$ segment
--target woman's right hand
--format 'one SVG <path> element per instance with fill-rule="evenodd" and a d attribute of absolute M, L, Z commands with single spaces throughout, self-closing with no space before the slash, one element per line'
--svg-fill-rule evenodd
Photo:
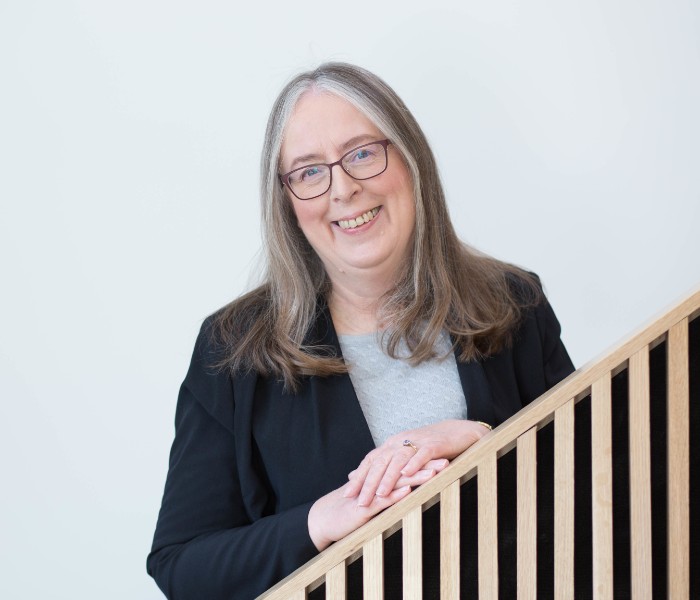
<path fill-rule="evenodd" d="M 322 497 L 313 504 L 308 514 L 308 528 L 311 539 L 320 552 L 332 543 L 344 537 L 363 525 L 380 512 L 404 498 L 410 493 L 412 487 L 419 486 L 432 478 L 449 463 L 445 460 L 440 461 L 430 461 L 426 468 L 419 471 L 410 477 L 401 477 L 392 492 L 385 496 L 375 496 L 368 506 L 359 506 L 358 501 L 358 495 L 350 497 L 347 494 L 351 481 Z"/>

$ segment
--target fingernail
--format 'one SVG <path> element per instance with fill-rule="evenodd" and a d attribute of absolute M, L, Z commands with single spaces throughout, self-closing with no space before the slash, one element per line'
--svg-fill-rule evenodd
<path fill-rule="evenodd" d="M 410 486 L 408 485 L 406 485 L 399 489 L 400 492 L 404 492 L 410 490 Z"/>
<path fill-rule="evenodd" d="M 376 495 L 382 497 L 386 495 L 386 489 L 382 487 L 381 487 L 376 491 Z"/>

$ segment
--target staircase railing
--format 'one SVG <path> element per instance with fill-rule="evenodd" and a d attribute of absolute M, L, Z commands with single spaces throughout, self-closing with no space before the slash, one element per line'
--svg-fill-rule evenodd
<path fill-rule="evenodd" d="M 348 566 L 361 557 L 363 598 L 384 598 L 384 540 L 402 530 L 402 598 L 423 598 L 423 513 L 439 502 L 439 571 L 441 599 L 460 598 L 464 560 L 460 539 L 465 530 L 460 526 L 461 486 L 469 482 L 476 491 L 476 564 L 478 598 L 497 599 L 500 583 L 511 578 L 519 598 L 533 598 L 545 588 L 557 598 L 574 598 L 584 589 L 601 599 L 630 593 L 633 598 L 651 598 L 656 590 L 670 598 L 689 598 L 691 588 L 698 593 L 698 574 L 690 571 L 691 558 L 698 569 L 698 465 L 700 385 L 700 288 L 557 385 L 455 459 L 448 468 L 361 528 L 336 543 L 261 596 L 267 600 L 307 598 L 307 594 L 325 583 L 325 598 L 346 599 Z M 503 529 L 505 520 L 499 517 L 499 460 L 515 450 L 516 459 L 514 478 L 515 564 L 499 561 L 499 522 Z M 549 493 L 538 468 L 539 434 L 549 430 L 553 457 Z M 553 517 L 538 513 L 538 495 L 550 494 Z M 548 517 L 550 531 L 544 535 Z"/>

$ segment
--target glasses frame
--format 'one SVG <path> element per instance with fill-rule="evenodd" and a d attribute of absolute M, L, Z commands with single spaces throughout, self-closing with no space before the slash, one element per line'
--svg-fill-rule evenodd
<path fill-rule="evenodd" d="M 333 169 L 334 166 L 340 166 L 347 175 L 356 180 L 362 181 L 370 179 L 379 175 L 386 171 L 388 167 L 388 145 L 392 144 L 391 140 L 385 139 L 365 143 L 350 150 L 342 155 L 340 159 L 332 163 L 315 163 L 306 165 L 296 168 L 289 172 L 278 176 L 282 187 L 286 185 L 293 195 L 301 201 L 311 200 L 326 194 L 332 185 Z M 361 177 L 355 177 L 345 169 L 342 163 L 347 156 L 364 147 L 375 144 L 379 144 L 383 147 L 385 154 L 385 165 L 383 170 L 369 177 L 359 178 Z M 302 198 L 296 194 L 289 183 L 289 177 L 296 172 L 316 166 L 317 167 L 328 167 L 329 171 L 329 184 L 326 190 L 321 193 L 309 198 Z"/>

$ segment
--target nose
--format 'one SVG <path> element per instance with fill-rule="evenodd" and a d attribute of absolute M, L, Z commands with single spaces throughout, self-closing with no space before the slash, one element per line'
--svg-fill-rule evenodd
<path fill-rule="evenodd" d="M 332 168 L 331 186 L 330 191 L 332 200 L 339 201 L 349 201 L 354 195 L 362 190 L 361 182 L 353 178 L 339 165 L 335 165 Z"/>

